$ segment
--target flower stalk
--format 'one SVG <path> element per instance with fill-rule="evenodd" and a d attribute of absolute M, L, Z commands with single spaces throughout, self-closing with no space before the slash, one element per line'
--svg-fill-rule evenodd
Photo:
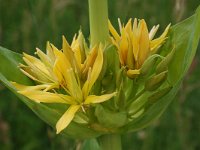
<path fill-rule="evenodd" d="M 108 42 L 109 37 L 108 20 L 108 11 L 107 0 L 88 0 L 89 6 L 89 10 L 90 28 L 90 46 L 92 47 L 97 44 L 102 43 L 106 43 L 107 40 Z"/>
<path fill-rule="evenodd" d="M 90 28 L 90 46 L 93 46 L 100 43 L 106 44 L 106 43 L 109 39 L 108 17 L 108 9 L 107 0 L 88 0 L 89 6 L 89 10 Z M 98 138 L 99 145 L 102 150 L 121 150 L 121 139 L 120 135 L 114 134 L 106 134 L 108 135 L 103 135 Z"/>

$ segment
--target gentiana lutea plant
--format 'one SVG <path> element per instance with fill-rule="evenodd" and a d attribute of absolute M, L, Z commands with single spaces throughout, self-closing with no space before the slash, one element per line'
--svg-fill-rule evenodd
<path fill-rule="evenodd" d="M 69 137 L 85 139 L 92 138 L 97 138 L 99 142 L 98 147 L 104 150 L 112 149 L 117 150 L 121 150 L 120 134 L 139 130 L 147 126 L 153 121 L 160 116 L 174 98 L 180 86 L 181 82 L 189 67 L 195 54 L 200 35 L 200 7 L 193 16 L 176 25 L 168 25 L 161 35 L 156 35 L 159 25 L 154 26 L 150 29 L 144 19 L 130 18 L 127 23 L 123 23 L 118 19 L 119 28 L 115 28 L 108 19 L 106 0 L 89 0 L 90 30 L 91 34 L 89 43 L 85 38 L 81 30 L 74 37 L 70 45 L 64 36 L 62 38 L 62 48 L 58 49 L 51 43 L 47 41 L 46 49 L 46 53 L 37 48 L 34 56 L 24 53 L 23 55 L 15 53 L 4 48 L 0 47 L 0 80 L 43 120 L 54 128 L 57 134 L 63 134 Z M 8 67 L 13 69 L 7 69 Z"/>

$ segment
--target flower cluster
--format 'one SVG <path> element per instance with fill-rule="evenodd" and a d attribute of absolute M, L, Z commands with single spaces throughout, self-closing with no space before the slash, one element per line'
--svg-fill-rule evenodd
<path fill-rule="evenodd" d="M 159 27 L 159 25 L 153 27 L 149 33 L 146 23 L 144 19 L 137 21 L 139 20 L 135 18 L 132 26 L 132 19 L 129 19 L 128 23 L 125 26 L 121 24 L 120 18 L 118 21 L 119 23 L 120 32 L 120 36 L 109 21 L 109 28 L 112 35 L 112 40 L 113 44 L 117 47 L 119 54 L 120 61 L 122 66 L 125 66 L 127 70 L 127 75 L 131 78 L 135 77 L 140 74 L 140 69 L 142 65 L 143 65 L 145 61 L 150 55 L 155 54 L 160 47 L 165 41 L 167 37 L 166 36 L 168 32 L 170 25 L 167 26 L 167 27 L 161 36 L 155 39 L 153 39 Z"/>
<path fill-rule="evenodd" d="M 106 66 L 104 61 L 106 56 L 105 50 L 109 47 L 108 45 L 98 44 L 93 47 L 88 47 L 81 31 L 79 33 L 77 37 L 76 35 L 70 45 L 63 35 L 62 49 L 58 50 L 53 44 L 47 43 L 46 54 L 37 48 L 36 54 L 39 58 L 34 57 L 24 53 L 23 55 L 23 59 L 26 64 L 20 64 L 20 70 L 31 79 L 35 81 L 35 85 L 30 86 L 26 85 L 22 85 L 14 82 L 11 83 L 15 86 L 19 93 L 38 103 L 60 103 L 67 106 L 67 110 L 63 114 L 57 122 L 56 127 L 57 133 L 59 133 L 68 126 L 75 117 L 78 112 L 84 113 L 90 120 L 90 115 L 87 116 L 89 110 L 93 108 L 93 118 L 96 117 L 92 122 L 96 122 L 94 128 L 105 127 L 110 129 L 113 127 L 120 127 L 130 122 L 134 118 L 140 116 L 144 111 L 144 105 L 152 94 L 151 92 L 146 95 L 145 91 L 154 91 L 158 89 L 166 78 L 167 73 L 167 69 L 163 69 L 163 66 L 167 65 L 166 61 L 169 62 L 172 54 L 167 55 L 166 57 L 156 54 L 167 38 L 167 34 L 170 26 L 169 24 L 161 36 L 153 40 L 159 26 L 154 26 L 149 33 L 145 20 L 139 20 L 135 19 L 132 26 L 132 22 L 131 18 L 125 26 L 119 21 L 120 33 L 119 35 L 110 22 L 109 23 L 109 27 L 112 41 L 109 45 L 114 45 L 116 54 L 118 54 L 119 70 L 125 71 L 125 75 L 122 72 L 122 76 L 114 77 L 112 71 L 105 73 L 107 71 Z M 112 86 L 111 90 L 104 86 L 105 77 L 108 73 L 112 74 L 111 79 L 117 79 L 113 82 L 110 81 L 106 86 L 110 86 L 110 84 L 115 84 L 121 86 Z M 102 103 L 109 100 L 117 101 L 118 107 L 112 106 L 113 102 L 105 105 Z M 103 113 L 105 113 L 114 118 L 110 121 L 107 121 Z M 144 79 L 142 83 L 136 86 L 134 86 L 137 79 Z M 149 73 L 150 68 L 154 67 L 157 66 L 156 72 Z M 168 89 L 164 88 L 160 94 L 165 94 Z M 120 109 L 122 103 L 124 103 L 124 110 Z M 159 57 L 161 61 L 155 59 Z M 115 118 L 119 119 L 114 122 Z M 98 82 L 99 86 L 95 86 Z M 101 123 L 101 126 L 96 125 Z M 114 58 L 108 58 L 112 60 Z"/>
<path fill-rule="evenodd" d="M 80 31 L 78 37 L 74 37 L 73 41 L 70 46 L 63 35 L 63 41 L 62 50 L 58 50 L 53 44 L 47 43 L 47 54 L 45 54 L 40 50 L 38 48 L 36 53 L 39 57 L 39 59 L 24 53 L 23 59 L 27 65 L 20 64 L 21 71 L 37 83 L 37 85 L 33 86 L 27 86 L 12 82 L 13 84 L 19 91 L 18 92 L 23 95 L 36 102 L 51 103 L 62 103 L 70 106 L 67 110 L 58 121 L 56 125 L 57 133 L 58 133 L 68 126 L 73 119 L 77 111 L 85 111 L 90 104 L 100 103 L 110 99 L 117 93 L 105 94 L 99 96 L 92 93 L 91 90 L 101 71 L 103 63 L 103 51 L 104 47 L 102 45 L 96 46 L 91 49 L 88 48 L 81 32 Z"/>

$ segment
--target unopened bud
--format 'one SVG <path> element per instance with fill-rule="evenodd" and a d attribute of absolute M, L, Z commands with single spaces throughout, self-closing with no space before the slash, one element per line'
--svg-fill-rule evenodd
<path fill-rule="evenodd" d="M 148 100 L 148 96 L 149 97 L 151 93 L 147 91 L 148 92 L 143 93 L 142 95 L 132 102 L 128 109 L 128 113 L 132 115 L 136 114 L 138 112 L 142 109 L 143 109 Z"/>
<path fill-rule="evenodd" d="M 154 103 L 158 100 L 164 96 L 168 93 L 169 93 L 172 88 L 173 87 L 167 87 L 165 88 L 160 90 L 152 94 L 148 99 L 149 104 L 153 104 Z"/>
<path fill-rule="evenodd" d="M 155 54 L 149 57 L 148 58 L 144 63 L 141 68 L 140 71 L 140 75 L 143 76 L 147 76 L 145 75 L 149 76 L 148 75 L 151 71 L 152 70 L 154 65 L 158 58 L 162 57 L 161 56 L 157 54 Z"/>
<path fill-rule="evenodd" d="M 173 57 L 175 52 L 175 48 L 173 48 L 171 52 L 158 64 L 156 68 L 156 72 L 157 74 L 167 70 L 170 62 L 171 62 L 171 61 Z"/>
<path fill-rule="evenodd" d="M 154 91 L 155 90 L 162 85 L 162 84 L 165 80 L 167 76 L 167 72 L 169 71 L 163 71 L 165 72 L 161 72 L 160 74 L 154 76 L 148 80 L 146 81 L 145 86 L 145 90 L 150 91 Z"/>

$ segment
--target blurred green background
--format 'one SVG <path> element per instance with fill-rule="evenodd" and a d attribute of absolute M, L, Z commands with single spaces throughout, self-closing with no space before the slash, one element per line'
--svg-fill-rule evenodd
<path fill-rule="evenodd" d="M 73 36 L 81 28 L 86 37 L 89 37 L 89 32 L 87 0 L 0 0 L 0 45 L 7 48 L 20 53 L 24 51 L 30 54 L 34 54 L 35 46 L 45 50 L 46 41 L 50 41 L 60 48 L 61 46 L 61 36 L 65 35 L 70 42 Z M 200 144 L 200 71 L 199 67 L 200 63 L 200 46 L 193 63 L 183 83 L 179 93 L 176 98 L 159 120 L 155 121 L 151 126 L 139 132 L 123 135 L 123 150 L 200 150 Z M 79 150 L 84 142 L 80 140 L 67 139 L 61 136 L 55 134 L 54 130 L 42 121 L 29 109 L 7 89 L 0 83 L 0 149 L 5 150 L 15 149 L 24 150 L 47 150 L 51 149 L 62 150 Z M 199 0 L 109 0 L 109 17 L 116 28 L 118 16 L 123 22 L 128 20 L 131 17 L 143 18 L 147 21 L 149 28 L 156 24 L 160 24 L 160 33 L 170 22 L 174 24 L 192 15 L 200 2 Z"/>

